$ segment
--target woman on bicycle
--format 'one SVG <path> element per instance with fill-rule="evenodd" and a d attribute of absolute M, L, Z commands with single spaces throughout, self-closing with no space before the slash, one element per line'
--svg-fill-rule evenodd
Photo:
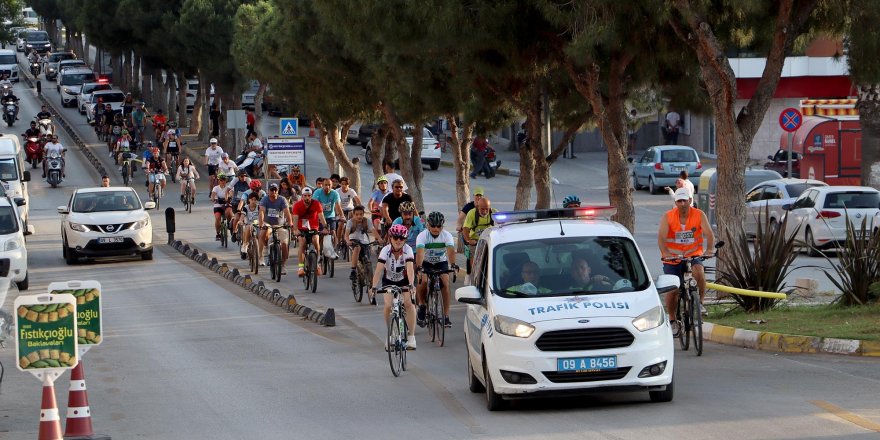
<path fill-rule="evenodd" d="M 345 241 L 352 249 L 350 261 L 351 261 L 351 270 L 350 279 L 355 281 L 357 276 L 356 272 L 361 245 L 367 245 L 371 242 L 370 235 L 371 233 L 374 241 L 376 235 L 375 230 L 372 224 L 365 216 L 365 208 L 358 203 L 351 212 L 351 216 L 344 226 L 344 237 Z"/>
<path fill-rule="evenodd" d="M 176 170 L 176 177 L 180 184 L 180 199 L 182 203 L 185 203 L 184 198 L 186 185 L 189 184 L 190 190 L 191 203 L 194 203 L 196 191 L 194 180 L 199 179 L 199 175 L 194 165 L 190 161 L 190 159 L 186 156 Z"/>
<path fill-rule="evenodd" d="M 215 219 L 215 229 L 216 235 L 215 240 L 220 242 L 221 238 L 220 232 L 221 226 L 221 216 L 227 215 L 228 212 L 227 220 L 230 220 L 231 215 L 231 211 L 227 209 L 229 197 L 229 189 L 227 186 L 227 176 L 222 173 L 218 175 L 218 184 L 211 190 L 211 200 L 213 203 L 213 212 Z"/>
<path fill-rule="evenodd" d="M 132 139 L 127 129 L 123 129 L 121 132 L 121 136 L 117 139 L 114 149 L 114 158 L 116 163 L 119 164 L 122 159 L 121 156 L 122 154 L 130 152 L 132 144 Z"/>
<path fill-rule="evenodd" d="M 289 182 L 285 179 L 281 179 L 279 183 L 279 196 L 285 198 L 288 202 L 288 204 L 292 206 L 298 199 L 296 196 L 296 194 L 291 187 Z"/>
<path fill-rule="evenodd" d="M 414 272 L 414 256 L 412 248 L 405 243 L 408 233 L 407 227 L 401 225 L 392 225 L 389 229 L 389 236 L 390 244 L 383 247 L 378 256 L 378 263 L 374 272 L 373 281 L 374 286 L 371 290 L 370 298 L 371 304 L 376 304 L 375 295 L 376 291 L 385 286 L 391 285 L 406 289 L 413 290 L 412 284 L 415 279 Z M 407 344 L 407 349 L 416 350 L 416 342 L 414 334 L 416 321 L 415 309 L 409 292 L 403 293 L 406 313 L 406 322 L 408 327 Z M 392 300 L 392 296 L 389 292 L 384 294 L 384 317 L 387 325 L 390 319 Z"/>
<path fill-rule="evenodd" d="M 241 208 L 240 212 L 245 223 L 243 230 L 241 245 L 241 258 L 246 261 L 247 258 L 248 248 L 253 229 L 250 225 L 256 225 L 259 221 L 259 203 L 260 197 L 255 191 L 247 196 L 247 203 Z M 261 261 L 258 246 L 257 253 L 257 261 Z"/>

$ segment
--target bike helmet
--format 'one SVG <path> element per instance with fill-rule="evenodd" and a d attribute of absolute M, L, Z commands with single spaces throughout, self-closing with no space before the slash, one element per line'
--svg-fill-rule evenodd
<path fill-rule="evenodd" d="M 227 180 L 227 175 L 223 173 L 219 173 L 217 176 L 217 179 L 220 180 Z"/>
<path fill-rule="evenodd" d="M 435 211 L 428 214 L 427 221 L 428 225 L 434 227 L 441 227 L 444 225 L 445 219 L 444 215 L 439 212 Z"/>
<path fill-rule="evenodd" d="M 408 231 L 407 227 L 401 224 L 395 224 L 390 227 L 389 231 L 390 237 L 402 238 L 407 239 Z"/>
<path fill-rule="evenodd" d="M 260 181 L 261 180 L 254 179 L 249 183 L 249 187 L 252 191 L 256 191 L 260 190 L 262 185 Z"/>
<path fill-rule="evenodd" d="M 384 175 L 377 178 L 376 183 L 377 186 L 380 183 L 385 182 L 383 183 L 388 183 L 388 180 Z"/>
<path fill-rule="evenodd" d="M 169 124 L 170 127 L 176 128 L 177 126 L 177 122 L 175 121 L 170 121 Z"/>
<path fill-rule="evenodd" d="M 122 135 L 128 135 L 129 133 L 130 132 L 126 129 L 122 129 L 121 132 Z"/>
<path fill-rule="evenodd" d="M 400 204 L 399 209 L 400 213 L 408 212 L 413 213 L 417 212 L 416 211 L 416 207 L 414 203 L 410 201 L 405 201 Z"/>
<path fill-rule="evenodd" d="M 581 202 L 578 196 L 574 195 L 569 195 L 564 198 L 562 203 L 564 208 L 577 207 L 579 207 Z"/>

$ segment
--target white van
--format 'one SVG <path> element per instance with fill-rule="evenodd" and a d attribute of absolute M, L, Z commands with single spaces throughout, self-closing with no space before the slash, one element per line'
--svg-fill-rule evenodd
<path fill-rule="evenodd" d="M 0 49 L 0 74 L 5 75 L 11 80 L 9 81 L 18 82 L 19 80 L 19 68 L 18 68 L 16 52 L 11 49 Z"/>
<path fill-rule="evenodd" d="M 2 134 L 0 137 L 0 180 L 6 192 L 14 201 L 18 208 L 19 214 L 23 222 L 27 224 L 28 220 L 29 204 L 29 199 L 27 183 L 31 180 L 30 172 L 25 170 L 23 166 L 22 149 L 17 137 L 9 134 Z"/>

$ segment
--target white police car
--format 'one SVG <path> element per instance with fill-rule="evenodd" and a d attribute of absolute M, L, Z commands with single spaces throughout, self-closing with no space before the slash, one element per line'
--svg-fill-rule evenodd
<path fill-rule="evenodd" d="M 469 385 L 472 392 L 486 392 L 488 410 L 503 409 L 509 399 L 589 393 L 609 391 L 648 391 L 652 401 L 670 401 L 673 397 L 673 337 L 658 293 L 677 288 L 679 282 L 676 276 L 661 275 L 655 285 L 650 278 L 642 257 L 629 231 L 618 223 L 599 218 L 612 215 L 615 211 L 613 207 L 581 207 L 583 208 L 494 213 L 495 225 L 482 233 L 474 255 L 472 277 L 475 284 L 457 289 L 455 299 L 468 305 L 464 324 L 468 354 Z"/>

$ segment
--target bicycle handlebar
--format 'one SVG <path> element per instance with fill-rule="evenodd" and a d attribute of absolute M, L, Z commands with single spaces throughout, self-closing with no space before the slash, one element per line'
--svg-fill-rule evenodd
<path fill-rule="evenodd" d="M 388 285 L 381 288 L 372 288 L 377 293 L 395 293 L 396 290 L 398 294 L 405 292 L 409 292 L 411 288 L 407 287 L 401 287 L 392 285 Z"/>
<path fill-rule="evenodd" d="M 660 261 L 669 262 L 678 262 L 687 261 L 691 262 L 698 261 L 704 261 L 715 257 L 717 255 L 701 255 L 688 257 L 683 256 L 671 257 L 662 257 Z"/>

